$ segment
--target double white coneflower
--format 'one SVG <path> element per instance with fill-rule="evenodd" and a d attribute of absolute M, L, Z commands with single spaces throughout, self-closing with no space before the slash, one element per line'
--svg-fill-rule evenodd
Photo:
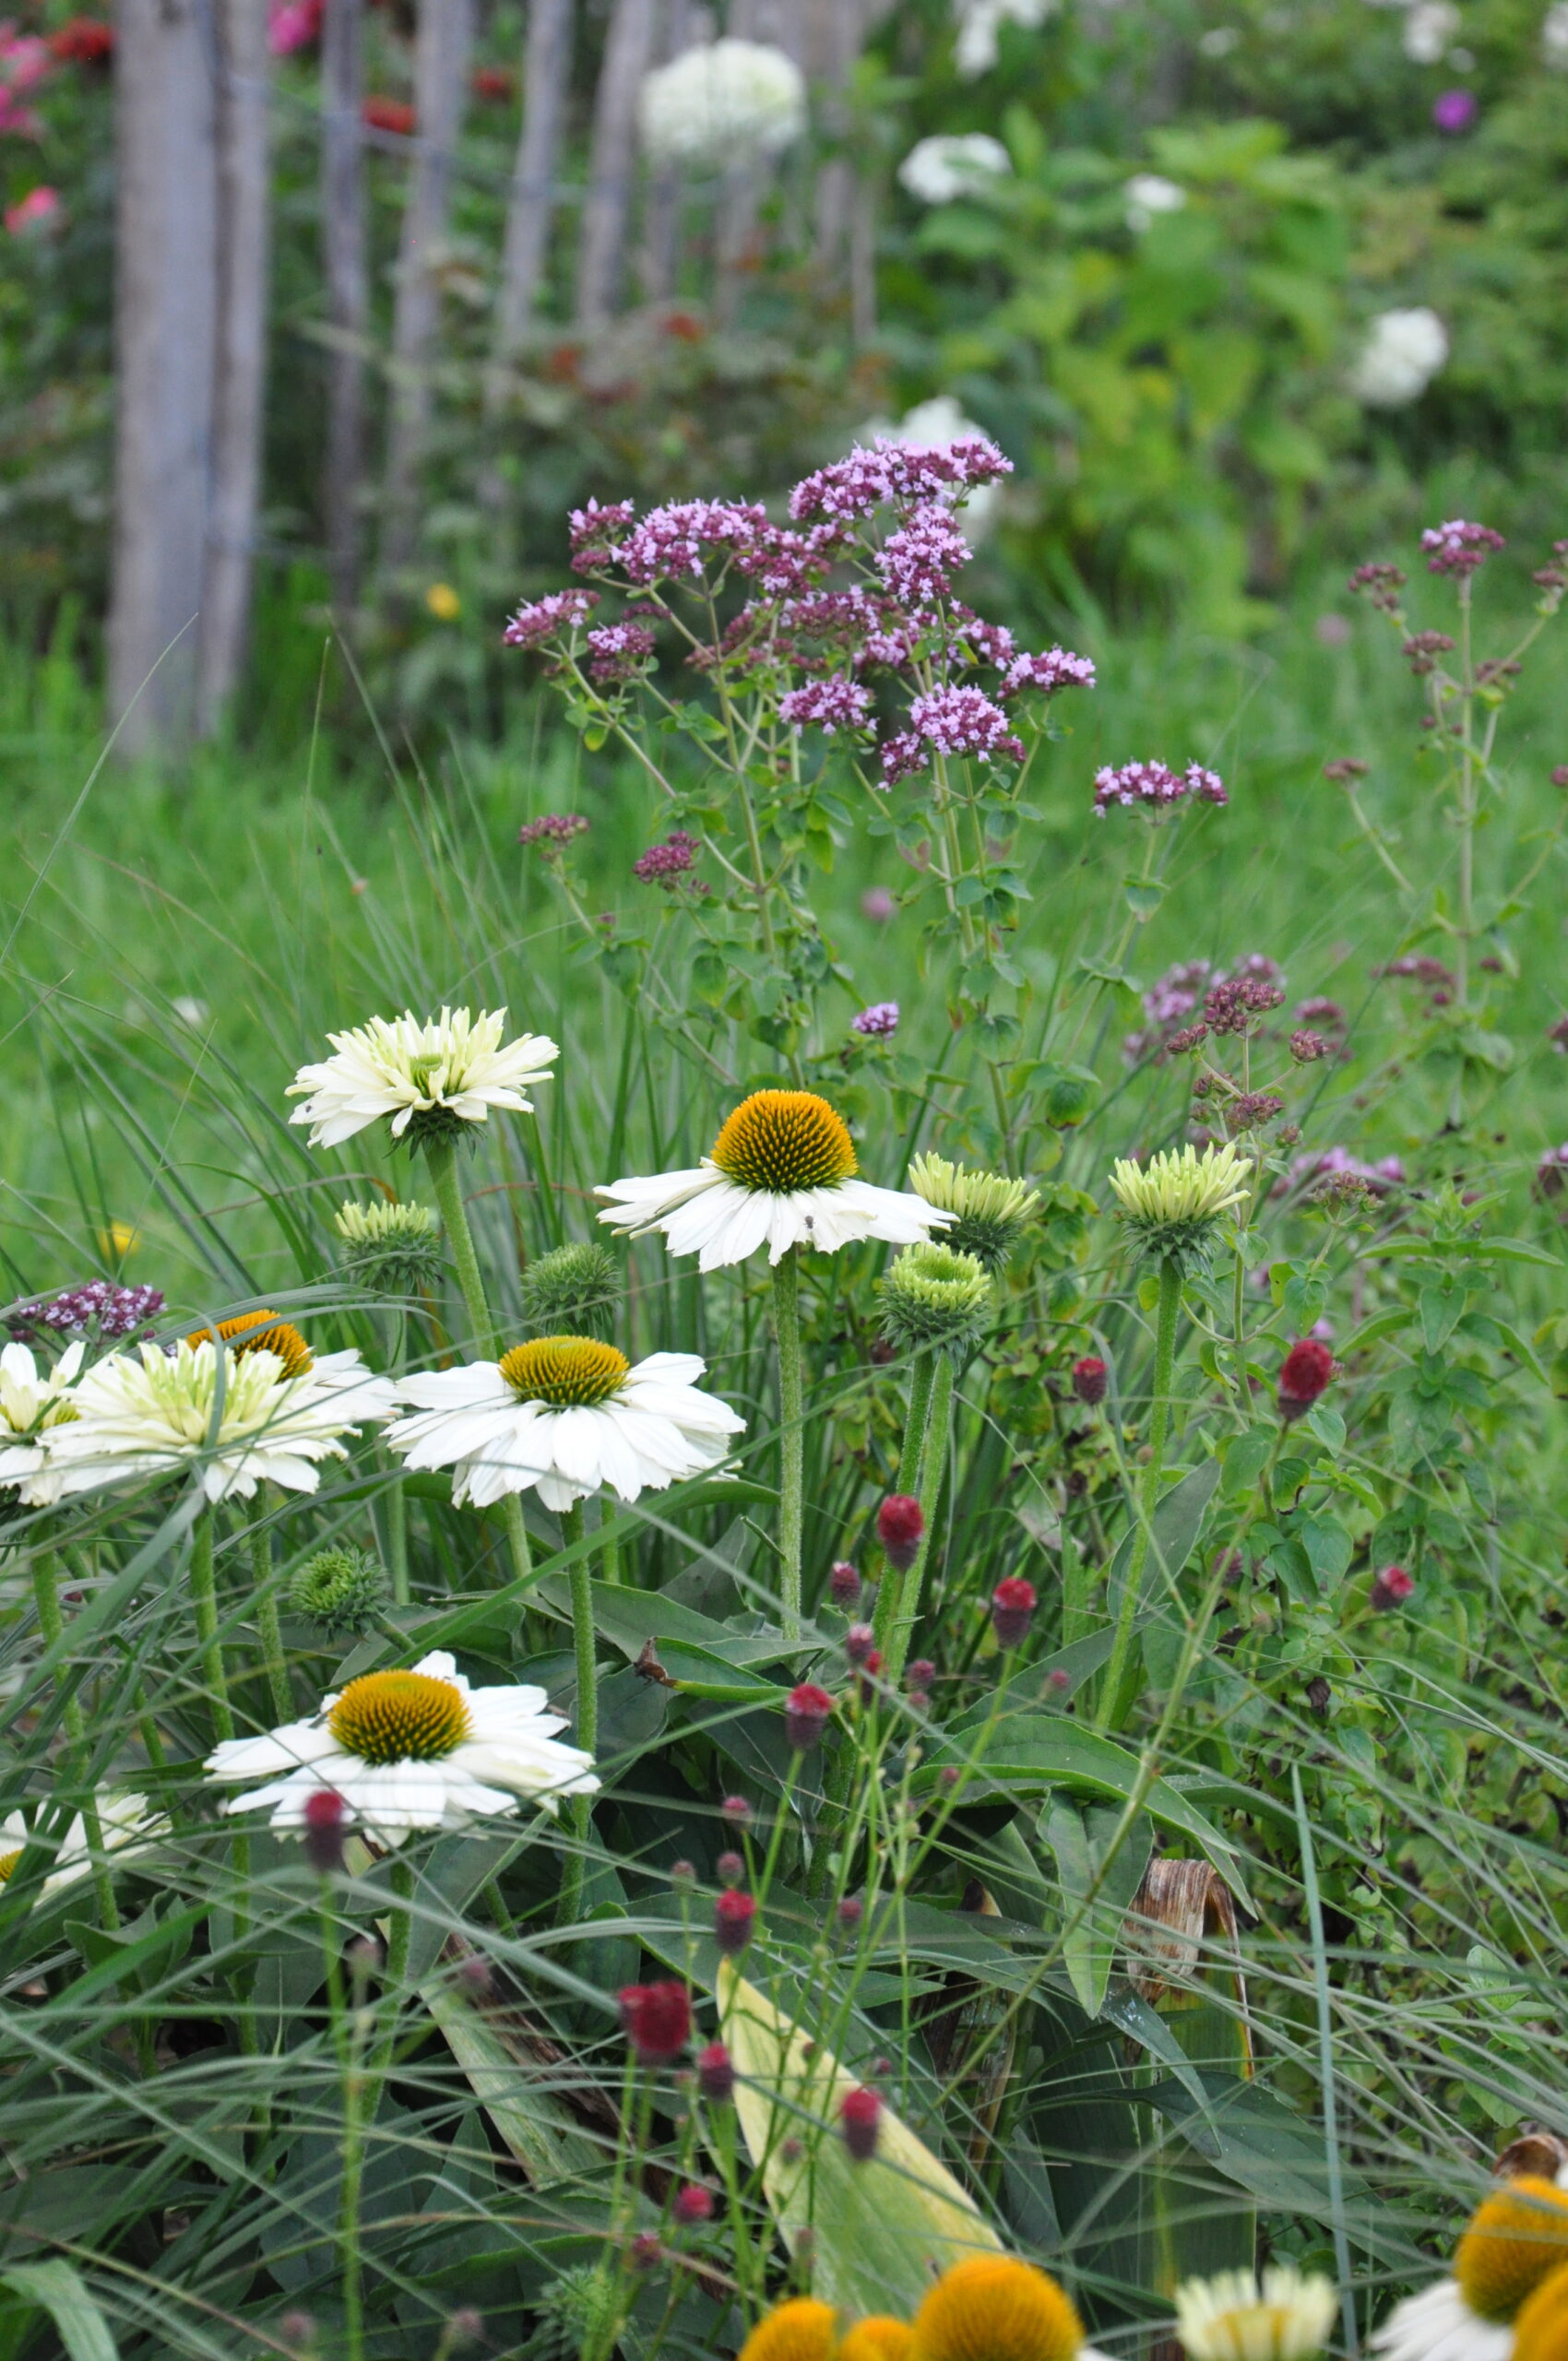
<path fill-rule="evenodd" d="M 549 1079 L 559 1048 L 548 1038 L 526 1034 L 504 1045 L 506 1013 L 443 1008 L 438 1018 L 420 1021 L 410 1011 L 393 1021 L 375 1016 L 361 1026 L 328 1035 L 335 1055 L 300 1069 L 287 1095 L 304 1097 L 290 1121 L 310 1124 L 310 1145 L 336 1145 L 385 1118 L 394 1139 L 416 1141 L 486 1122 L 491 1109 L 532 1112 L 523 1086 Z"/>

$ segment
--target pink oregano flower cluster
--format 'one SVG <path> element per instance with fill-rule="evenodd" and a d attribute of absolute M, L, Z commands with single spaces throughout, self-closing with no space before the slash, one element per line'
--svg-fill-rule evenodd
<path fill-rule="evenodd" d="M 1435 575 L 1466 577 L 1477 572 L 1489 556 L 1505 546 L 1504 537 L 1487 526 L 1456 518 L 1422 531 L 1420 547 L 1428 555 L 1428 571 Z"/>
<path fill-rule="evenodd" d="M 1223 806 L 1229 801 L 1219 774 L 1194 762 L 1179 775 L 1161 761 L 1134 761 L 1119 767 L 1104 766 L 1095 775 L 1094 813 L 1101 818 L 1113 804 L 1161 813 L 1194 799 Z"/>
<path fill-rule="evenodd" d="M 1021 763 L 1026 750 L 1006 710 L 1018 697 L 1095 686 L 1093 661 L 1058 647 L 1039 654 L 1019 648 L 1011 632 L 977 615 L 957 597 L 956 577 L 973 555 L 954 514 L 969 492 L 1011 472 L 1011 464 L 989 440 L 973 435 L 938 451 L 914 451 L 883 441 L 814 471 L 793 488 L 787 524 L 774 524 L 759 503 L 696 500 L 658 505 L 639 517 L 633 502 L 588 502 L 569 516 L 572 569 L 607 587 L 641 595 L 622 619 L 586 629 L 599 589 L 567 588 L 520 607 L 505 628 L 507 646 L 544 650 L 604 688 L 618 688 L 647 673 L 655 659 L 658 623 L 675 623 L 685 639 L 687 664 L 739 691 L 775 695 L 784 727 L 875 743 L 872 782 L 885 788 L 928 771 L 938 757 Z M 713 606 L 742 589 L 741 609 L 716 626 Z M 679 602 L 682 591 L 697 593 L 699 620 Z"/>

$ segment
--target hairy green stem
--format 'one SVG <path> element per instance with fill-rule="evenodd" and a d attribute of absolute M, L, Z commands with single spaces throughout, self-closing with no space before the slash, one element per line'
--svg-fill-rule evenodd
<path fill-rule="evenodd" d="M 108 1866 L 95 1793 L 92 1789 L 85 1723 L 79 1698 L 73 1693 L 62 1702 L 62 1722 L 65 1733 L 71 1772 L 82 1779 L 80 1810 L 101 1923 L 106 1931 L 116 1929 L 121 1923 Z M 47 1649 L 53 1649 L 64 1637 L 64 1619 L 59 1601 L 57 1570 L 53 1557 L 46 1549 L 33 1560 L 33 1585 L 42 1635 Z"/>
<path fill-rule="evenodd" d="M 576 1686 L 576 1743 L 592 1757 L 597 1753 L 597 1681 L 591 1561 L 586 1552 L 576 1560 L 569 1570 Z M 588 1847 L 591 1839 L 591 1797 L 584 1795 L 570 1798 L 574 1847 L 565 1858 L 561 1889 L 561 1924 L 574 1924 L 580 1916 Z M 562 1513 L 563 1538 L 568 1547 L 581 1542 L 584 1536 L 584 1512 L 579 1501 Z"/>
<path fill-rule="evenodd" d="M 1111 1657 L 1103 1677 L 1094 1726 L 1102 1731 L 1110 1727 L 1127 1667 L 1159 1489 L 1170 1418 L 1176 1335 L 1182 1291 L 1181 1262 L 1168 1254 L 1160 1265 L 1148 1461 L 1145 1468 L 1135 1514 L 1133 1541 Z"/>
<path fill-rule="evenodd" d="M 791 1246 L 773 1268 L 773 1310 L 778 1358 L 780 1397 L 780 1601 L 783 1635 L 787 1643 L 798 1639 L 801 1631 L 803 1504 L 803 1401 L 799 1313 L 799 1250 Z"/>
<path fill-rule="evenodd" d="M 197 1636 L 201 1646 L 203 1669 L 215 1737 L 220 1742 L 232 1738 L 235 1733 L 219 1627 L 213 1551 L 213 1510 L 204 1504 L 192 1527 L 190 1582 Z"/>
<path fill-rule="evenodd" d="M 488 1305 L 457 1169 L 457 1150 L 451 1139 L 438 1139 L 427 1144 L 426 1155 L 433 1185 L 452 1252 L 455 1269 L 476 1346 L 480 1351 L 498 1359 L 501 1342 Z M 503 1496 L 503 1513 L 516 1579 L 525 1584 L 532 1580 L 533 1565 L 520 1496 L 514 1492 Z"/>
<path fill-rule="evenodd" d="M 261 1503 L 257 1502 L 257 1521 L 252 1525 L 251 1539 L 254 1605 L 272 1710 L 279 1726 L 293 1718 L 293 1704 L 282 1640 L 279 1614 L 274 1584 L 270 1536 L 259 1519 Z"/>
<path fill-rule="evenodd" d="M 929 1350 L 916 1355 L 910 1370 L 909 1395 L 895 1490 L 902 1495 L 913 1494 L 918 1488 L 922 1453 L 929 1422 L 936 1357 Z M 876 1644 L 885 1657 L 903 1585 L 903 1577 L 884 1560 L 873 1617 Z"/>

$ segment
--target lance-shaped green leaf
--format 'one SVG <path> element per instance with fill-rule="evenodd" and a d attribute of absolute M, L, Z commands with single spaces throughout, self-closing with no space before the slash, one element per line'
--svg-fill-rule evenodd
<path fill-rule="evenodd" d="M 118 2348 L 105 2316 L 77 2271 L 61 2258 L 51 2258 L 39 2261 L 8 2263 L 0 2273 L 0 2286 L 25 2306 L 46 2311 L 71 2361 L 118 2361 Z M 0 2337 L 10 2346 L 3 2313 L 10 2308 L 0 2301 Z"/>
<path fill-rule="evenodd" d="M 882 2110 L 875 2154 L 863 2164 L 851 2161 L 837 2121 L 843 2100 L 857 2080 L 825 2042 L 809 2035 L 725 1961 L 717 1978 L 726 2041 L 737 2068 L 736 2111 L 771 2211 L 792 2254 L 809 2230 L 813 2293 L 853 2318 L 873 2313 L 911 2314 L 936 2275 L 967 2254 L 1001 2251 L 1001 2243 L 956 2177 L 889 2107 Z"/>

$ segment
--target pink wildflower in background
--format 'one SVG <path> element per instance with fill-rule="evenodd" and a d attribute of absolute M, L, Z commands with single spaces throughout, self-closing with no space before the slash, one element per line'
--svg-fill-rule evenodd
<path fill-rule="evenodd" d="M 1157 809 L 1173 807 L 1192 798 L 1221 805 L 1228 803 L 1229 796 L 1218 773 L 1194 762 L 1178 776 L 1163 761 L 1134 761 L 1117 767 L 1105 765 L 1096 774 L 1094 802 L 1096 816 L 1102 816 L 1112 804 Z"/>
<path fill-rule="evenodd" d="M 1465 577 L 1478 570 L 1491 554 L 1505 547 L 1504 537 L 1483 525 L 1456 518 L 1423 531 L 1420 545 L 1428 554 L 1428 570 L 1431 574 Z M 1421 635 L 1422 640 L 1440 638 L 1440 635 Z"/>
<path fill-rule="evenodd" d="M 998 692 L 1006 699 L 1031 688 L 1051 694 L 1065 686 L 1095 687 L 1097 674 L 1093 661 L 1056 647 L 1043 654 L 1020 654 L 1006 665 Z"/>
<path fill-rule="evenodd" d="M 856 1033 L 865 1037 L 884 1037 L 892 1035 L 897 1028 L 900 1014 L 899 1004 L 895 1001 L 869 1005 L 851 1019 L 851 1027 Z"/>
<path fill-rule="evenodd" d="M 46 184 L 37 185 L 5 211 L 4 219 L 6 231 L 13 236 L 27 234 L 60 221 L 63 217 L 63 208 L 57 190 Z"/>
<path fill-rule="evenodd" d="M 866 689 L 840 676 L 830 676 L 787 692 L 779 702 L 780 718 L 798 730 L 806 724 L 815 724 L 830 736 L 840 729 L 853 730 L 865 727 L 872 714 L 872 696 Z"/>
<path fill-rule="evenodd" d="M 1479 114 L 1479 101 L 1472 91 L 1462 88 L 1442 93 L 1433 103 L 1431 113 L 1433 124 L 1439 130 L 1451 135 L 1461 133 L 1472 125 Z"/>

